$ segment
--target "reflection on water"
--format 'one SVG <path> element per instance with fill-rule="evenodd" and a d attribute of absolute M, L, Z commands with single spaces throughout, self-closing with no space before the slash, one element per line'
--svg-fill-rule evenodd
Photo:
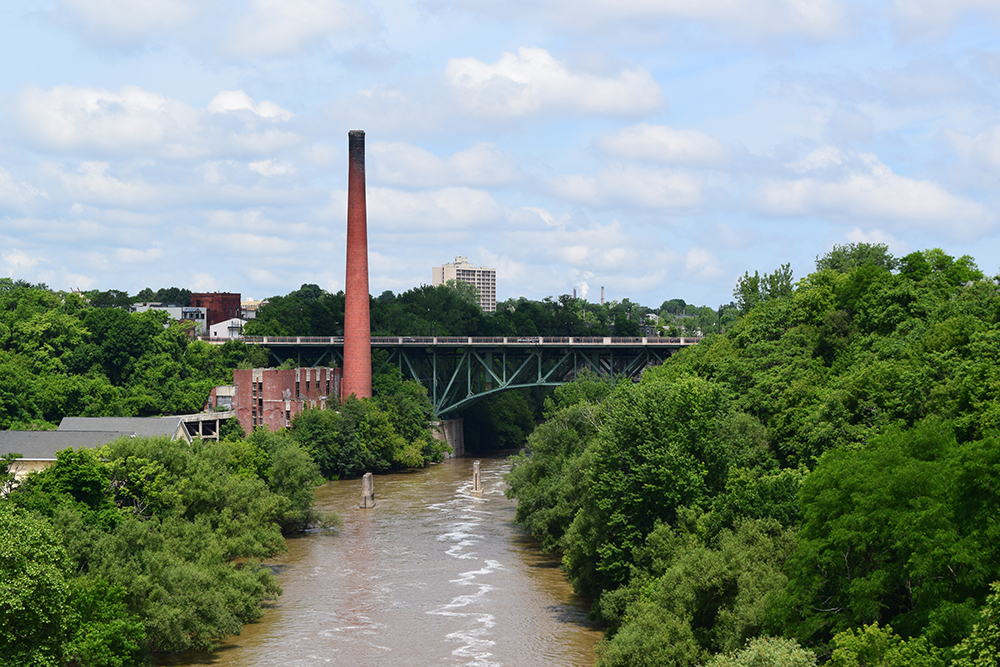
<path fill-rule="evenodd" d="M 376 509 L 360 510 L 361 480 L 328 483 L 317 490 L 317 509 L 337 512 L 345 522 L 340 531 L 312 533 L 288 539 L 289 552 L 274 561 L 284 593 L 259 622 L 244 627 L 243 633 L 212 653 L 188 653 L 160 661 L 161 666 L 216 665 L 220 667 L 297 666 L 332 664 L 372 665 L 567 666 L 592 667 L 594 660 L 593 646 L 601 634 L 586 622 L 587 603 L 574 596 L 554 557 L 538 553 L 535 543 L 512 525 L 514 504 L 503 496 L 502 473 L 508 468 L 504 459 L 482 459 L 483 494 L 472 494 L 472 460 L 456 459 L 422 470 L 375 477 Z"/>

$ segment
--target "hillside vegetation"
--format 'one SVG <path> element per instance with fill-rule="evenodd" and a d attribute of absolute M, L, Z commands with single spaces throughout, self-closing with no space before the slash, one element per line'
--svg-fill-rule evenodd
<path fill-rule="evenodd" d="M 187 328 L 180 322 L 166 328 L 167 316 L 164 311 L 148 311 L 137 315 L 119 307 L 94 307 L 77 294 L 54 292 L 42 286 L 34 286 L 0 278 L 0 430 L 55 428 L 64 416 L 148 416 L 200 412 L 212 386 L 232 383 L 232 368 L 268 365 L 267 351 L 234 341 L 218 347 L 189 339 Z"/>
<path fill-rule="evenodd" d="M 595 614 L 608 625 L 607 639 L 599 645 L 599 666 L 790 665 L 996 665 L 1000 650 L 1000 520 L 1000 393 L 1000 287 L 967 257 L 954 258 L 937 249 L 895 258 L 881 246 L 842 246 L 817 261 L 817 271 L 793 284 L 787 266 L 769 275 L 743 276 L 734 295 L 744 314 L 723 336 L 710 336 L 645 374 L 640 384 L 585 378 L 557 389 L 525 453 L 514 458 L 508 493 L 518 499 L 517 520 L 541 539 L 543 548 L 561 550 L 564 566 L 577 590 L 596 599 Z"/>

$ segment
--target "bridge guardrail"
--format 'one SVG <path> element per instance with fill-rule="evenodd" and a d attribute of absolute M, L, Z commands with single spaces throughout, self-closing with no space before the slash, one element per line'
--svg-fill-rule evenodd
<path fill-rule="evenodd" d="M 434 345 L 438 344 L 451 345 L 630 345 L 693 345 L 701 341 L 702 337 L 551 337 L 531 336 L 509 337 L 485 337 L 371 336 L 371 343 L 377 345 Z M 203 336 L 198 339 L 213 344 L 222 344 L 231 340 L 239 340 L 247 344 L 267 345 L 272 344 L 286 344 L 341 345 L 344 341 L 344 337 L 262 336 L 246 336 L 239 338 L 223 338 Z"/>

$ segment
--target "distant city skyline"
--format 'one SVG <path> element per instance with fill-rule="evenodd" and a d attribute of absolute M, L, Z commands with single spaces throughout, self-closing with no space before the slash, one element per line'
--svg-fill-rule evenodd
<path fill-rule="evenodd" d="M 0 7 L 0 50 L 9 66 L 0 71 L 0 276 L 45 283 L 56 289 L 142 290 L 179 285 L 198 292 L 231 291 L 264 299 L 312 282 L 333 293 L 344 288 L 348 130 L 366 130 L 370 291 L 402 292 L 428 282 L 427 268 L 461 254 L 496 270 L 497 300 L 576 294 L 596 302 L 602 284 L 607 300 L 627 298 L 653 307 L 670 297 L 710 306 L 729 301 L 738 276 L 790 263 L 797 280 L 813 270 L 814 260 L 840 242 L 885 242 L 896 256 L 931 247 L 973 256 L 988 276 L 1000 272 L 1000 92 L 1000 6 L 987 0 L 704 0 L 697 2 L 626 0 L 381 0 L 11 0 Z"/>

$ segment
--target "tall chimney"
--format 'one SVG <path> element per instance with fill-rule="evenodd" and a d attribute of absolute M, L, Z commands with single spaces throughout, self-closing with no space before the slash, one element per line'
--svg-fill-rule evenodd
<path fill-rule="evenodd" d="M 604 286 L 602 286 L 601 289 L 601 305 L 604 305 L 605 301 L 604 294 Z"/>
<path fill-rule="evenodd" d="M 346 398 L 352 394 L 360 398 L 372 397 L 371 351 L 366 208 L 365 163 L 365 132 L 361 130 L 349 131 L 349 173 L 348 196 L 345 315 L 344 332 L 344 367 L 342 385 L 342 397 Z"/>

